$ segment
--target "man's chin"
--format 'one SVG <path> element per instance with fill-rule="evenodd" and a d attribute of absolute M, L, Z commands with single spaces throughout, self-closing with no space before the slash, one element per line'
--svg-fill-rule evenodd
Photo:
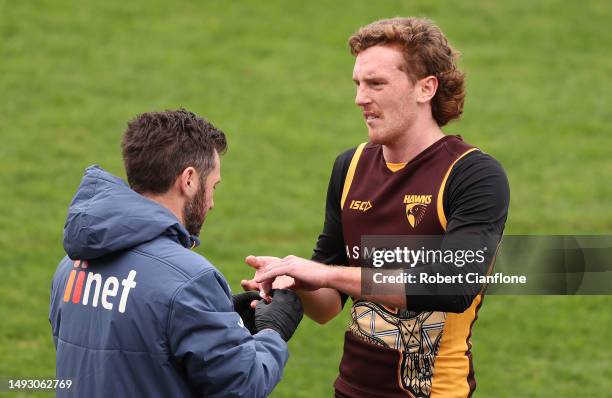
<path fill-rule="evenodd" d="M 201 231 L 203 226 L 203 222 L 202 224 L 196 225 L 191 225 L 187 227 L 186 226 L 187 231 L 191 236 L 200 237 Z"/>
<path fill-rule="evenodd" d="M 198 237 L 199 239 L 201 231 L 201 230 L 196 231 L 194 230 L 188 230 L 187 232 L 191 235 L 189 236 Z"/>
<path fill-rule="evenodd" d="M 368 134 L 369 142 L 376 144 L 384 145 L 384 141 L 383 136 L 379 131 L 368 128 Z"/>

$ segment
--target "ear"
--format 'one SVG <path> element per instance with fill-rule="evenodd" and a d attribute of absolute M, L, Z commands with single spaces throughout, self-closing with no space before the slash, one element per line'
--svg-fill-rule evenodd
<path fill-rule="evenodd" d="M 179 186 L 180 192 L 186 196 L 192 198 L 198 190 L 199 178 L 198 174 L 195 168 L 190 166 L 184 169 L 182 173 L 179 175 L 177 183 Z"/>
<path fill-rule="evenodd" d="M 419 80 L 417 83 L 417 103 L 425 103 L 431 100 L 435 95 L 438 87 L 438 79 L 434 76 L 428 76 Z"/>

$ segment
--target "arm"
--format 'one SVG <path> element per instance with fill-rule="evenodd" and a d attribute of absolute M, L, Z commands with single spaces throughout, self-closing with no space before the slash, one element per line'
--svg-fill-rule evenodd
<path fill-rule="evenodd" d="M 320 263 L 338 265 L 334 268 L 342 269 L 348 262 L 346 255 L 341 220 L 341 211 L 340 204 L 344 180 L 355 149 L 353 148 L 344 152 L 337 157 L 334 163 L 328 186 L 325 209 L 325 216 L 323 230 L 319 236 L 312 255 L 313 260 Z M 335 317 L 341 310 L 348 297 L 347 295 L 333 288 L 320 287 L 308 291 L 304 290 L 297 291 L 303 305 L 305 314 L 317 323 L 324 324 Z M 279 258 L 260 256 L 248 256 L 245 261 L 256 270 L 255 279 L 260 274 L 260 270 L 267 265 L 281 260 Z M 278 277 L 271 287 L 269 283 L 261 286 L 264 292 L 272 288 L 293 288 L 293 279 Z M 241 280 L 242 287 L 246 290 L 260 289 L 260 285 L 255 280 Z"/>
<path fill-rule="evenodd" d="M 457 163 L 451 172 L 444 191 L 443 204 L 448 220 L 442 248 L 456 248 L 463 237 L 469 236 L 484 246 L 491 248 L 486 254 L 484 263 L 469 264 L 462 268 L 453 267 L 443 264 L 432 264 L 427 272 L 436 272 L 447 275 L 472 272 L 483 274 L 490 272 L 493 266 L 497 247 L 502 237 L 509 207 L 510 190 L 506 175 L 501 165 L 491 156 L 480 151 L 474 151 L 466 156 Z M 432 311 L 463 312 L 470 306 L 473 300 L 486 286 L 464 283 L 459 286 L 463 291 L 458 294 L 446 294 L 417 295 L 407 290 L 407 308 L 418 311 Z"/>
<path fill-rule="evenodd" d="M 406 308 L 406 295 L 403 285 L 390 285 L 385 295 L 362 295 L 361 288 L 362 267 L 347 267 L 331 266 L 311 261 L 295 256 L 288 256 L 281 260 L 269 264 L 255 279 L 256 283 L 272 280 L 277 277 L 283 275 L 291 276 L 296 281 L 293 288 L 297 289 L 300 297 L 310 295 L 311 300 L 310 304 L 314 306 L 319 305 L 318 300 L 338 300 L 334 303 L 338 306 L 332 317 L 341 311 L 342 305 L 339 294 L 364 299 L 389 306 L 401 308 Z M 323 319 L 330 314 L 314 307 L 313 311 Z M 331 306 L 329 302 L 323 304 L 327 305 L 326 309 Z M 302 300 L 305 310 L 306 306 Z M 333 297 L 326 297 L 328 294 Z M 335 292 L 336 296 L 332 296 Z"/>
<path fill-rule="evenodd" d="M 348 265 L 348 260 L 346 256 L 341 219 L 341 210 L 340 205 L 343 186 L 349 165 L 355 151 L 355 147 L 344 152 L 337 157 L 334 163 L 327 190 L 323 231 L 319 236 L 312 255 L 312 260 L 323 264 Z M 348 297 L 343 290 L 329 287 L 324 287 L 314 291 L 298 291 L 306 313 L 309 317 L 318 323 L 325 324 L 340 313 Z M 346 268 L 341 266 L 331 267 L 340 270 Z"/>
<path fill-rule="evenodd" d="M 259 290 L 264 293 L 263 297 L 268 301 L 272 300 L 268 293 L 273 289 L 294 289 L 298 295 L 302 304 L 305 313 L 312 319 L 320 324 L 325 324 L 339 313 L 342 308 L 343 302 L 341 298 L 341 293 L 334 289 L 319 287 L 314 287 L 308 290 L 300 289 L 300 285 L 290 276 L 280 275 L 273 279 L 267 280 L 261 283 L 257 282 L 260 275 L 262 275 L 268 264 L 274 264 L 284 260 L 276 257 L 264 256 L 248 256 L 245 260 L 247 264 L 256 269 L 254 279 L 250 280 L 242 280 L 241 285 L 246 291 Z M 252 301 L 250 305 L 254 309 L 257 301 Z"/>
<path fill-rule="evenodd" d="M 242 323 L 238 314 L 233 311 L 231 297 L 226 282 L 214 271 L 208 270 L 190 280 L 177 291 L 171 304 L 167 329 L 171 352 L 185 374 L 192 389 L 200 395 L 214 397 L 243 396 L 267 397 L 280 379 L 288 357 L 287 346 L 276 331 L 264 330 L 252 336 Z"/>
<path fill-rule="evenodd" d="M 316 322 L 323 325 L 330 321 L 342 311 L 343 305 L 341 294 L 337 289 L 327 288 L 320 288 L 314 291 L 297 291 L 307 316 Z"/>
<path fill-rule="evenodd" d="M 447 229 L 442 244 L 441 250 L 456 248 L 457 237 L 469 235 L 477 237 L 486 243 L 493 238 L 490 247 L 496 247 L 503 232 L 509 203 L 509 188 L 507 179 L 501 165 L 489 156 L 480 152 L 474 152 L 458 162 L 448 179 L 444 195 L 444 206 L 448 219 Z M 289 275 L 304 286 L 311 289 L 318 287 L 332 288 L 354 297 L 358 297 L 389 306 L 418 311 L 433 311 L 462 312 L 469 307 L 475 296 L 482 290 L 482 286 L 473 284 L 462 284 L 458 287 L 463 291 L 452 294 L 437 294 L 436 285 L 430 285 L 408 284 L 404 286 L 389 283 L 388 288 L 393 290 L 382 296 L 363 296 L 361 290 L 361 268 L 353 267 L 331 267 L 290 256 L 266 269 L 256 281 L 262 281 L 280 275 Z M 434 264 L 403 271 L 417 274 L 422 271 L 452 276 L 459 273 L 476 272 L 483 274 L 489 270 L 494 260 L 495 250 L 490 250 L 483 264 L 474 263 L 463 268 L 451 267 L 446 264 Z M 397 270 L 398 275 L 403 270 Z"/>

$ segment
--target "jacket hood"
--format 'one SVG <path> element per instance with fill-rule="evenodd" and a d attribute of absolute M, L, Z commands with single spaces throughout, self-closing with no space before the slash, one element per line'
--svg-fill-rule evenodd
<path fill-rule="evenodd" d="M 185 228 L 170 210 L 130 189 L 126 182 L 95 165 L 87 168 L 80 185 L 70 205 L 64 229 L 64 248 L 70 259 L 94 259 L 118 251 L 130 248 L 154 239 L 161 235 L 167 235 L 186 248 L 190 248 L 199 245 L 198 237 L 190 236 Z"/>

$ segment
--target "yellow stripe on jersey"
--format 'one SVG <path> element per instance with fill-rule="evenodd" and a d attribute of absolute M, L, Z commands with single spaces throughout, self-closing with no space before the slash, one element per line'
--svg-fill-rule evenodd
<path fill-rule="evenodd" d="M 341 210 L 343 209 L 346 198 L 350 189 L 358 162 L 364 147 L 367 143 L 367 142 L 359 145 L 356 150 L 351 160 L 345 180 L 341 200 Z"/>
<path fill-rule="evenodd" d="M 462 313 L 448 313 L 442 336 L 438 353 L 436 357 L 434 374 L 432 382 L 431 398 L 461 398 L 466 397 L 470 394 L 472 387 L 469 382 L 470 364 L 471 359 L 465 354 L 471 347 L 470 337 L 473 324 L 475 322 L 477 313 L 484 296 L 485 285 L 480 292 L 476 297 L 468 309 Z M 485 275 L 491 275 L 500 245 L 500 241 L 496 248 L 495 253 Z"/>
<path fill-rule="evenodd" d="M 431 398 L 463 398 L 468 396 L 470 391 L 470 386 L 468 382 L 468 377 L 470 370 L 470 358 L 465 354 L 468 350 L 468 338 L 471 331 L 471 327 L 475 319 L 478 307 L 482 300 L 482 295 L 478 294 L 474 299 L 470 307 L 462 313 L 447 313 L 447 317 L 438 353 L 435 360 L 434 374 L 432 380 Z"/>
<path fill-rule="evenodd" d="M 437 198 L 437 211 L 439 220 L 442 227 L 445 231 L 447 224 L 447 220 L 446 216 L 444 212 L 443 203 L 443 196 L 446 183 L 449 176 L 453 168 L 458 161 L 468 154 L 474 151 L 478 150 L 478 148 L 471 148 L 458 157 L 450 166 L 447 171 L 441 184 Z"/>

